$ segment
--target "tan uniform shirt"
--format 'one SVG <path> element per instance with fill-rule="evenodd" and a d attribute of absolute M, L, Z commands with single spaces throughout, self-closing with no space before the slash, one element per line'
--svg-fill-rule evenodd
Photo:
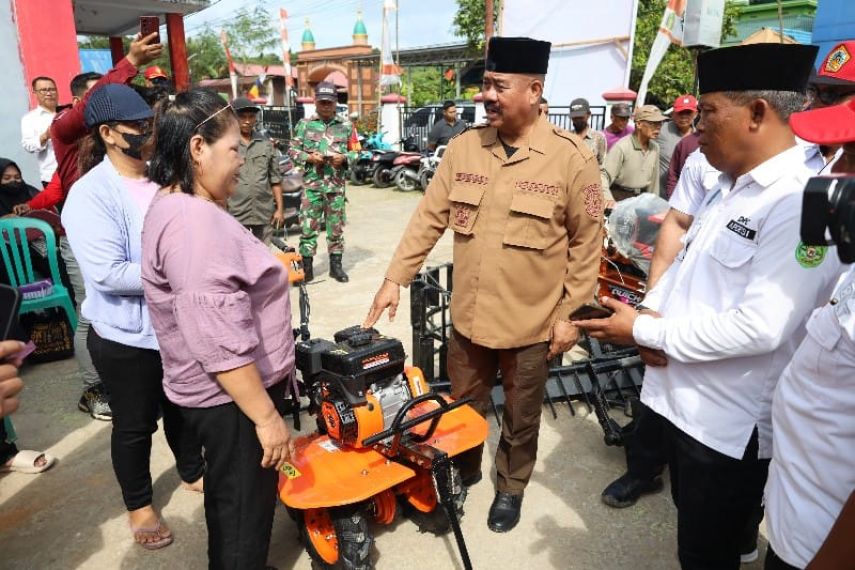
<path fill-rule="evenodd" d="M 609 189 L 613 186 L 653 193 L 659 195 L 659 147 L 655 141 L 650 141 L 648 150 L 644 151 L 634 134 L 623 138 L 613 145 L 607 154 L 602 169 L 602 182 L 607 200 L 613 199 Z"/>
<path fill-rule="evenodd" d="M 407 286 L 447 227 L 454 230 L 452 316 L 455 329 L 476 344 L 496 349 L 521 347 L 548 340 L 555 318 L 567 319 L 576 308 L 593 300 L 602 244 L 602 191 L 595 157 L 579 138 L 540 118 L 529 140 L 509 160 L 494 127 L 476 127 L 452 139 L 431 183 L 411 219 L 386 274 L 386 279 Z"/>

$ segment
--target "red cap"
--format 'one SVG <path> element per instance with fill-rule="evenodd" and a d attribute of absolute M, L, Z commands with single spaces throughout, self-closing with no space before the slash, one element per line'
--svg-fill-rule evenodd
<path fill-rule="evenodd" d="M 676 113 L 686 110 L 698 111 L 697 110 L 698 103 L 697 100 L 694 96 L 690 94 L 685 94 L 687 95 L 682 95 L 676 98 L 673 105 L 673 112 Z"/>
<path fill-rule="evenodd" d="M 832 145 L 855 142 L 855 99 L 839 105 L 791 114 L 790 124 L 796 135 L 803 139 L 814 143 Z"/>
<path fill-rule="evenodd" d="M 828 85 L 855 86 L 855 40 L 851 41 L 847 41 L 837 45 L 829 52 L 820 65 L 818 75 L 810 81 L 815 84 Z"/>
<path fill-rule="evenodd" d="M 168 78 L 168 75 L 158 66 L 150 66 L 145 70 L 144 75 L 145 79 L 150 80 L 156 78 Z"/>

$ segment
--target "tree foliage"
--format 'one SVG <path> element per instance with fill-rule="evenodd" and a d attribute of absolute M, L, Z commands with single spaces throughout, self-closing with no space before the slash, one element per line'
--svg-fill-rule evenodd
<path fill-rule="evenodd" d="M 269 14 L 262 5 L 258 4 L 252 9 L 242 8 L 225 27 L 231 53 L 236 62 L 244 63 L 281 64 L 282 60 L 277 53 L 280 42 L 279 35 Z"/>
<path fill-rule="evenodd" d="M 647 103 L 656 105 L 663 109 L 670 107 L 675 98 L 681 94 L 694 92 L 695 64 L 692 50 L 672 45 L 668 49 L 650 83 L 648 89 Z M 656 37 L 668 0 L 639 0 L 630 82 L 630 88 L 638 90 L 653 42 Z M 739 6 L 727 0 L 722 27 L 722 39 L 735 34 L 735 24 L 739 14 Z"/>
<path fill-rule="evenodd" d="M 415 67 L 408 70 L 404 77 L 402 92 L 408 99 L 408 104 L 412 106 L 421 106 L 432 103 L 436 103 L 440 97 L 440 81 L 444 81 L 441 76 L 440 69 L 434 66 L 432 67 Z M 447 83 L 445 88 L 447 91 Z"/>
<path fill-rule="evenodd" d="M 282 61 L 279 48 L 280 44 L 279 34 L 274 21 L 260 4 L 252 9 L 243 8 L 229 21 L 223 27 L 228 38 L 230 50 L 235 61 L 239 63 L 253 63 L 265 65 L 281 65 Z M 191 79 L 194 83 L 203 79 L 227 77 L 228 73 L 228 62 L 221 42 L 220 31 L 206 25 L 201 31 L 187 38 L 186 47 Z M 79 48 L 105 49 L 109 48 L 109 41 L 107 37 L 88 36 L 79 40 Z M 164 46 L 163 55 L 150 64 L 159 66 L 172 75 L 166 35 L 161 35 Z M 125 37 L 123 41 L 127 53 L 131 38 Z"/>
<path fill-rule="evenodd" d="M 475 53 L 483 53 L 485 40 L 486 0 L 457 0 L 458 8 L 453 21 L 453 31 L 459 37 L 465 38 L 470 49 Z M 494 0 L 494 32 L 497 28 L 499 9 L 501 0 Z"/>

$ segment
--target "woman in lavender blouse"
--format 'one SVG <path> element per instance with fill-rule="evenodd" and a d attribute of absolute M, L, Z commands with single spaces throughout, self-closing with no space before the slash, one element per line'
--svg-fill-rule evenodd
<path fill-rule="evenodd" d="M 82 304 L 82 313 L 90 322 L 87 345 L 96 369 L 108 392 L 112 414 L 111 457 L 114 471 L 119 483 L 135 541 L 144 548 L 154 550 L 168 546 L 174 540 L 171 531 L 153 507 L 152 479 L 150 469 L 152 438 L 162 411 L 164 431 L 182 480 L 190 487 L 201 491 L 204 466 L 199 442 L 185 430 L 177 409 L 164 395 L 162 361 L 143 291 L 141 276 L 141 233 L 144 216 L 159 187 L 145 176 L 145 144 L 150 138 L 153 111 L 136 92 L 126 85 L 108 84 L 93 92 L 84 111 L 85 123 L 90 132 L 80 143 L 80 178 L 74 185 L 63 207 L 62 221 L 85 283 L 86 297 Z"/>
<path fill-rule="evenodd" d="M 161 187 L 149 209 L 143 225 L 142 272 L 144 291 L 163 358 L 165 392 L 206 449 L 205 500 L 210 568 L 261 569 L 265 568 L 275 505 L 278 470 L 295 451 L 288 429 L 282 418 L 286 382 L 294 370 L 294 348 L 287 274 L 284 268 L 259 241 L 222 207 L 234 190 L 243 160 L 239 152 L 240 133 L 235 113 L 215 92 L 197 90 L 179 94 L 159 109 L 155 121 L 155 152 L 149 167 L 149 177 Z"/>

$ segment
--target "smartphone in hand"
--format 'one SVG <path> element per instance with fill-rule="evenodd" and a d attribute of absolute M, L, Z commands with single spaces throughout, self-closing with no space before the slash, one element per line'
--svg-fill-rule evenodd
<path fill-rule="evenodd" d="M 160 25 L 160 20 L 158 16 L 143 16 L 139 18 L 140 24 L 140 30 L 141 38 L 144 38 L 153 33 L 158 33 L 152 44 L 160 44 L 161 41 L 159 33 Z"/>
<path fill-rule="evenodd" d="M 595 319 L 602 319 L 610 317 L 613 313 L 613 310 L 596 303 L 586 303 L 574 311 L 569 317 L 571 321 L 575 321 Z"/>

